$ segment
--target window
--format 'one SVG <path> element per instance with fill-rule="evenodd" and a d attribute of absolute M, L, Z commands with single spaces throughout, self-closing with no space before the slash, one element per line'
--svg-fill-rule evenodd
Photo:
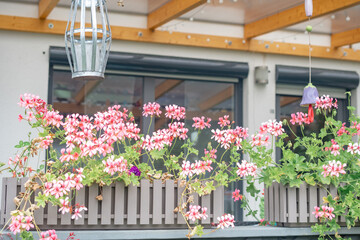
<path fill-rule="evenodd" d="M 286 119 L 290 123 L 291 115 L 292 113 L 301 112 L 307 113 L 308 109 L 304 107 L 300 107 L 300 105 L 302 98 L 301 96 L 280 94 L 277 97 L 278 120 L 282 121 Z M 325 118 L 316 114 L 316 110 L 314 109 L 315 116 L 313 124 L 308 125 L 304 125 L 304 135 L 308 136 L 312 133 L 318 134 L 320 130 L 323 126 L 325 122 Z M 347 101 L 344 97 L 346 96 L 336 95 L 343 98 L 338 98 L 338 109 L 337 120 L 341 121 L 346 122 L 348 118 L 348 113 L 346 109 Z M 291 129 L 286 126 L 284 126 L 285 131 L 289 137 L 285 139 L 285 145 L 288 141 L 292 141 L 295 138 L 293 132 L 298 136 L 302 136 L 301 130 L 299 125 L 294 125 L 290 124 Z M 303 149 L 300 147 L 294 150 L 299 154 L 305 154 Z M 281 158 L 279 150 L 277 153 L 277 159 Z"/>
<path fill-rule="evenodd" d="M 181 70 L 174 71 L 179 74 L 166 73 L 166 66 L 162 71 L 160 62 L 156 68 L 159 73 L 153 73 L 150 69 L 144 70 L 149 63 L 140 66 L 141 71 L 135 71 L 139 64 L 138 62 L 129 67 L 132 71 L 119 70 L 111 61 L 111 54 L 104 81 L 92 81 L 84 82 L 71 79 L 71 73 L 65 60 L 61 62 L 57 60 L 50 64 L 49 101 L 55 108 L 65 115 L 73 113 L 92 115 L 99 111 L 104 111 L 110 106 L 117 104 L 133 112 L 137 122 L 145 135 L 150 127 L 151 132 L 167 126 L 170 121 L 164 117 L 165 105 L 174 104 L 186 107 L 187 113 L 185 121 L 186 127 L 191 128 L 195 116 L 199 117 L 203 116 L 211 118 L 212 129 L 218 127 L 218 118 L 229 114 L 229 121 L 237 121 L 236 125 L 241 125 L 240 119 L 242 102 L 241 97 L 241 81 L 238 76 L 230 77 L 231 76 L 220 77 L 215 75 L 210 77 L 199 75 L 202 71 L 194 69 L 194 75 L 189 75 L 192 69 L 187 67 L 184 75 Z M 155 120 L 155 124 L 150 125 L 149 118 L 142 118 L 142 104 L 157 101 L 161 106 L 163 114 Z M 236 188 L 241 188 L 241 184 L 234 184 L 225 190 L 225 212 L 234 214 L 238 221 L 241 221 L 241 211 L 239 207 L 233 204 L 231 192 Z M 203 155 L 211 135 L 211 129 L 207 129 L 197 136 L 197 132 L 188 132 L 189 138 L 195 142 L 199 152 L 199 158 Z M 174 153 L 182 151 L 180 147 L 181 143 L 176 143 L 173 149 Z M 219 149 L 216 155 L 220 158 L 223 153 Z M 203 59 L 201 65 L 202 69 L 206 64 Z M 230 66 L 244 66 L 238 63 Z M 242 71 L 232 69 L 238 74 Z M 186 64 L 187 61 L 182 60 L 181 64 Z M 214 67 L 210 65 L 211 71 L 214 71 Z M 171 63 L 175 67 L 174 61 L 175 57 Z M 224 65 L 219 61 L 218 66 Z M 58 60 L 62 54 L 56 56 Z M 192 64 L 192 68 L 198 64 Z M 223 66 L 220 70 L 225 71 Z M 198 160 L 194 158 L 189 160 Z M 159 168 L 164 166 L 155 166 Z"/>

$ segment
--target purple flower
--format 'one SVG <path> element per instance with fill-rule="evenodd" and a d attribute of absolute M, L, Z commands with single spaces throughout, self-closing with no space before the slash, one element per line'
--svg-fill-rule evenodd
<path fill-rule="evenodd" d="M 135 176 L 140 176 L 141 175 L 141 171 L 135 166 L 134 166 L 130 169 L 130 173 L 134 173 Z"/>

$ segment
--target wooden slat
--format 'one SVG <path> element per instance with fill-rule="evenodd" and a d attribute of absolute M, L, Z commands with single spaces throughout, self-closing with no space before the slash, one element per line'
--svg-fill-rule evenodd
<path fill-rule="evenodd" d="M 207 214 L 209 217 L 205 219 L 202 219 L 201 222 L 203 224 L 210 224 L 211 222 L 210 215 L 212 214 L 211 207 L 211 193 L 206 195 L 201 196 L 201 205 L 204 209 L 205 206 L 207 209 Z M 206 183 L 206 181 L 202 183 L 205 185 Z"/>
<path fill-rule="evenodd" d="M 325 204 L 323 203 L 323 199 L 325 196 L 326 198 L 328 194 L 326 189 L 322 187 L 320 188 L 319 189 L 319 206 Z"/>
<path fill-rule="evenodd" d="M 298 201 L 299 207 L 299 221 L 300 223 L 304 223 L 308 222 L 307 202 L 307 184 L 304 183 L 300 185 L 299 192 L 299 203 Z"/>
<path fill-rule="evenodd" d="M 306 21 L 308 18 L 305 13 L 304 4 L 302 4 L 292 8 L 279 12 L 275 14 L 245 25 L 244 28 L 244 34 L 245 38 L 252 38 L 261 35 L 293 25 L 299 23 Z M 313 0 L 313 12 L 312 19 L 334 12 L 353 6 L 360 3 L 360 0 L 349 0 L 345 1 L 341 0 Z"/>
<path fill-rule="evenodd" d="M 47 213 L 48 211 L 47 218 L 47 225 L 57 225 L 58 223 L 58 206 L 54 206 L 52 203 L 48 203 L 47 208 Z"/>
<path fill-rule="evenodd" d="M 297 216 L 296 199 L 296 188 L 294 187 L 288 187 L 288 195 L 287 199 L 288 205 L 288 222 L 291 223 L 296 223 L 297 221 Z"/>
<path fill-rule="evenodd" d="M 207 0 L 171 0 L 148 15 L 148 19 L 147 23 L 148 29 L 149 29 L 153 30 L 162 25 L 163 25 L 168 22 L 179 17 L 189 11 L 205 3 L 206 3 Z"/>
<path fill-rule="evenodd" d="M 6 200 L 6 222 L 9 218 L 10 220 L 11 214 L 10 216 L 11 211 L 15 210 L 16 208 L 16 206 L 14 202 L 14 198 L 16 197 L 17 193 L 17 179 L 15 178 L 8 178 L 7 181 L 6 189 L 7 193 Z"/>
<path fill-rule="evenodd" d="M 265 186 L 264 193 L 264 217 L 265 221 L 269 221 L 269 187 Z"/>
<path fill-rule="evenodd" d="M 40 207 L 40 208 L 35 210 L 34 213 L 34 217 L 37 224 L 40 225 L 44 224 L 44 208 Z M 38 196 L 39 193 L 41 193 L 41 189 L 40 191 L 39 189 L 35 191 L 35 196 Z"/>
<path fill-rule="evenodd" d="M 124 188 L 125 190 L 124 182 L 116 182 L 115 185 L 115 203 L 114 210 L 115 214 L 114 219 L 114 223 L 115 225 L 119 225 L 124 224 L 124 207 L 125 199 Z"/>
<path fill-rule="evenodd" d="M 7 192 L 6 185 L 7 187 L 7 182 L 8 178 L 2 178 L 2 188 L 1 205 L 1 218 L 0 223 L 1 225 L 5 224 L 6 220 L 6 202 L 7 198 L 6 196 Z"/>
<path fill-rule="evenodd" d="M 245 42 L 243 38 L 238 38 L 199 34 L 176 32 L 171 33 L 164 31 L 152 31 L 140 28 L 132 28 L 111 25 L 113 40 L 119 40 L 168 44 L 186 46 L 200 47 L 235 50 L 262 53 L 287 55 L 308 57 L 308 45 L 304 44 L 298 44 L 267 41 L 261 41 L 253 39 Z M 0 29 L 5 30 L 31 32 L 51 34 L 58 34 L 63 35 L 66 27 L 67 21 L 51 20 L 41 20 L 34 18 L 0 15 Z M 335 59 L 360 62 L 360 51 L 354 51 L 351 49 L 343 49 L 339 48 L 335 49 L 324 46 L 318 46 L 312 45 L 312 57 L 316 58 Z M 51 23 L 55 26 L 51 29 L 47 27 Z M 142 37 L 138 36 L 138 32 L 142 32 Z M 225 43 L 226 40 L 232 43 L 231 45 Z M 190 34 L 191 38 L 187 38 Z M 209 39 L 212 41 L 207 41 Z"/>
<path fill-rule="evenodd" d="M 314 214 L 311 213 L 314 211 L 314 206 L 318 206 L 318 197 L 317 193 L 318 189 L 316 186 L 309 186 L 309 222 L 317 222 L 317 219 L 316 219 Z"/>
<path fill-rule="evenodd" d="M 89 197 L 88 216 L 88 224 L 91 225 L 97 225 L 98 223 L 98 201 L 96 198 L 98 195 L 98 185 L 94 185 L 96 184 L 89 186 Z"/>
<path fill-rule="evenodd" d="M 86 208 L 85 203 L 85 187 L 81 188 L 81 189 L 76 191 L 75 200 L 76 203 L 82 205 L 84 205 Z M 74 222 L 75 225 L 83 225 L 84 223 L 85 216 L 84 218 L 85 213 L 87 213 L 87 211 L 82 214 L 83 217 L 76 220 Z"/>
<path fill-rule="evenodd" d="M 142 179 L 140 182 L 140 187 L 141 185 L 140 192 L 140 224 L 149 224 L 150 222 L 150 184 L 149 180 L 145 179 Z"/>
<path fill-rule="evenodd" d="M 165 183 L 165 224 L 174 224 L 174 208 L 175 210 L 174 202 L 175 198 L 174 193 L 174 180 L 167 180 Z"/>
<path fill-rule="evenodd" d="M 213 222 L 217 222 L 217 218 L 223 215 L 224 213 L 224 188 L 223 186 L 219 186 L 214 192 L 214 197 L 213 201 L 214 211 Z"/>
<path fill-rule="evenodd" d="M 60 0 L 40 0 L 39 3 L 39 17 L 40 19 L 44 19 L 47 18 L 47 17 L 55 7 L 59 1 Z"/>
<path fill-rule="evenodd" d="M 20 186 L 20 192 L 25 193 L 26 189 L 25 188 L 25 183 L 28 181 L 28 177 L 25 177 L 20 179 L 20 184 L 19 182 Z M 23 209 L 24 205 L 26 204 L 24 200 L 20 205 L 20 207 L 18 208 Z"/>
<path fill-rule="evenodd" d="M 161 180 L 154 180 L 153 185 L 153 222 L 151 223 L 156 224 L 162 224 L 162 184 Z"/>
<path fill-rule="evenodd" d="M 103 186 L 103 198 L 101 206 L 101 224 L 104 225 L 110 225 L 111 223 L 111 203 L 112 198 L 111 193 L 111 186 Z"/>
<path fill-rule="evenodd" d="M 61 225 L 71 225 L 71 214 L 69 213 L 64 213 L 66 214 L 61 214 Z M 68 196 L 70 201 L 71 201 L 72 197 L 72 192 L 70 192 Z M 83 217 L 83 214 L 82 215 Z"/>
<path fill-rule="evenodd" d="M 182 198 L 182 193 L 183 193 L 185 189 L 184 185 L 183 187 L 180 187 L 180 179 L 178 182 L 177 193 L 178 191 L 178 199 L 177 203 L 179 208 L 181 207 L 181 204 L 186 202 L 185 198 L 186 197 Z M 186 223 L 184 218 L 180 211 L 179 211 L 177 215 L 177 223 L 180 224 L 184 224 Z M 186 209 L 182 210 L 185 212 L 186 212 Z M 210 211 L 210 208 L 209 209 Z"/>
<path fill-rule="evenodd" d="M 287 222 L 286 212 L 287 214 L 286 205 L 286 189 L 284 185 L 282 184 L 280 184 L 279 191 L 280 197 L 279 202 L 280 208 L 279 212 L 280 214 L 279 221 L 285 223 L 283 222 Z"/>
<path fill-rule="evenodd" d="M 360 42 L 360 28 L 356 28 L 351 30 L 338 33 L 334 34 L 332 34 L 331 39 L 331 46 L 334 47 L 339 47 L 347 45 L 355 44 Z"/>
<path fill-rule="evenodd" d="M 268 205 L 269 203 L 269 221 L 274 221 L 275 217 L 274 216 L 274 184 L 272 184 L 269 188 L 269 197 L 268 201 L 269 199 Z"/>
<path fill-rule="evenodd" d="M 127 219 L 127 224 L 129 225 L 133 225 L 137 224 L 137 203 L 138 199 L 137 190 L 138 187 L 134 185 L 130 184 L 128 187 L 128 200 Z"/>
<path fill-rule="evenodd" d="M 279 222 L 280 218 L 280 205 L 279 186 L 280 188 L 279 183 L 275 182 L 273 183 L 274 197 L 274 220 L 275 222 Z"/>

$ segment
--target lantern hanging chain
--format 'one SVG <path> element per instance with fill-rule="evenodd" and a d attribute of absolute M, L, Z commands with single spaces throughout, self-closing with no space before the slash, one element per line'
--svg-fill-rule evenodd
<path fill-rule="evenodd" d="M 309 43 L 309 82 L 311 85 L 311 39 L 310 37 L 311 31 L 308 31 Z M 310 17 L 308 19 L 310 24 Z"/>

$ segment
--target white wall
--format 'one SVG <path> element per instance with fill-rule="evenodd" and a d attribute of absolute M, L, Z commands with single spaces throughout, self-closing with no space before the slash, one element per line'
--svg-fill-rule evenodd
<path fill-rule="evenodd" d="M 7 163 L 9 157 L 15 154 L 14 146 L 20 139 L 24 139 L 29 129 L 24 122 L 19 123 L 17 119 L 22 110 L 17 104 L 19 100 L 19 96 L 24 93 L 30 93 L 38 95 L 47 101 L 49 60 L 48 52 L 50 46 L 64 46 L 63 36 L 19 32 L 7 31 L 0 31 L 0 123 L 2 135 L 0 139 L 0 160 Z M 249 128 L 251 134 L 255 132 L 262 122 L 275 118 L 275 94 L 276 90 L 275 75 L 275 65 L 279 64 L 308 67 L 308 59 L 304 57 L 296 57 L 280 55 L 271 55 L 236 51 L 156 44 L 123 41 L 115 40 L 112 45 L 111 51 L 121 51 L 137 53 L 217 60 L 247 62 L 250 68 L 249 77 L 244 80 L 244 95 L 243 118 L 244 126 Z M 345 61 L 321 59 L 313 59 L 313 67 L 357 71 L 360 75 L 360 63 Z M 33 5 L 23 5 L 19 6 L 13 3 L 2 3 L 0 9 L 0 14 L 31 16 L 37 14 Z M 267 65 L 270 70 L 268 85 L 258 85 L 254 83 L 254 67 L 260 65 Z M 360 92 L 359 88 L 353 92 L 353 101 L 360 107 Z M 64 9 L 57 9 L 48 18 L 61 18 Z M 133 25 L 140 26 L 144 25 L 143 20 L 134 17 Z M 31 165 L 37 166 L 37 159 Z M 211 30 L 216 33 L 216 27 Z M 253 203 L 254 207 L 259 204 Z M 125 25 L 119 23 L 114 25 Z M 228 34 L 231 36 L 235 32 Z"/>

